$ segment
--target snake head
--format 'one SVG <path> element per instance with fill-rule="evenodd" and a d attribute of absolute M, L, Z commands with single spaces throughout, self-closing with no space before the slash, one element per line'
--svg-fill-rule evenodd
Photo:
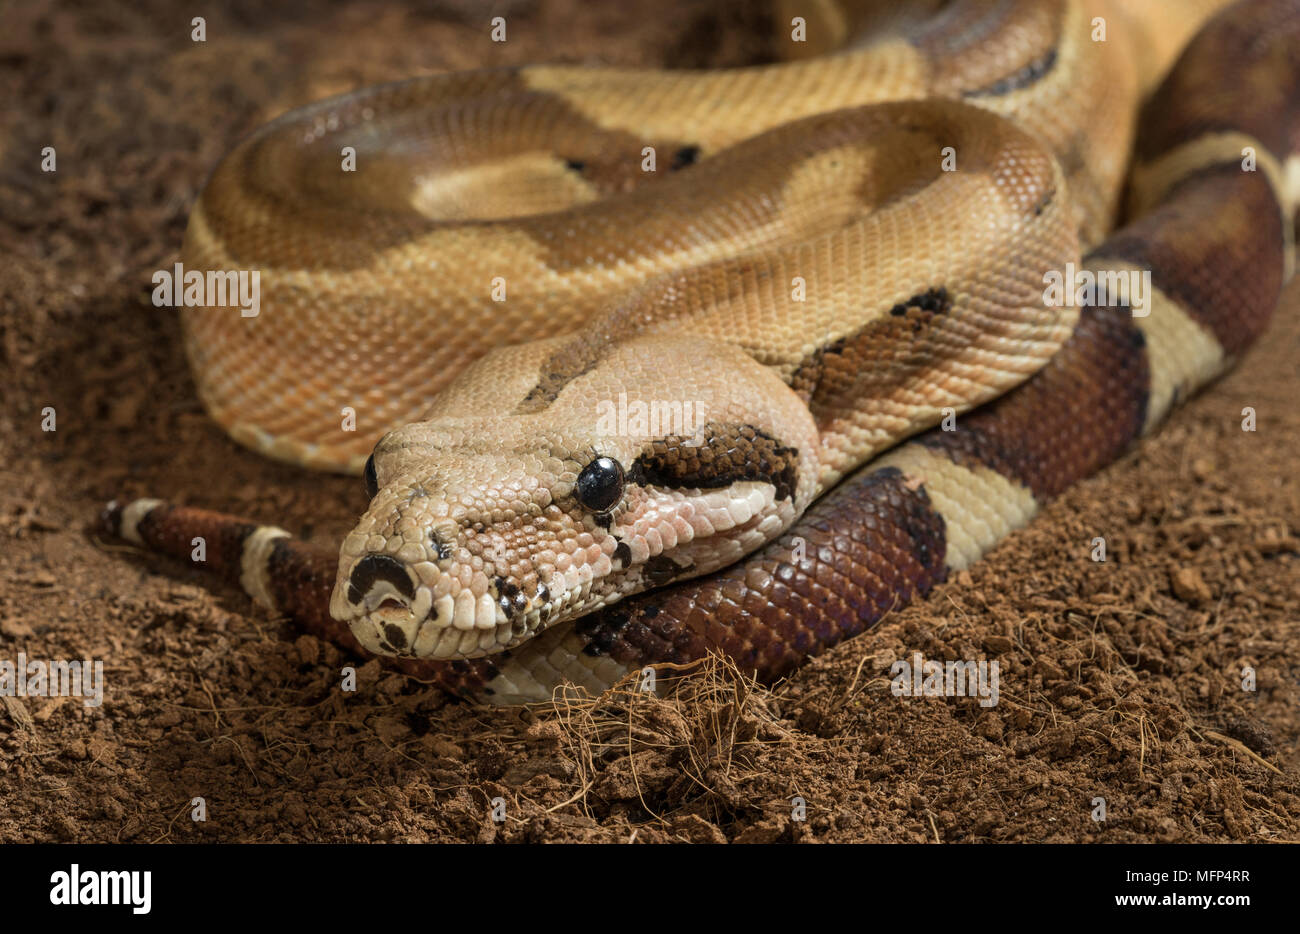
<path fill-rule="evenodd" d="M 470 658 L 507 650 L 547 628 L 648 588 L 715 570 L 743 557 L 787 528 L 813 497 L 816 431 L 805 408 L 772 371 L 754 364 L 737 376 L 731 360 L 730 390 L 697 405 L 698 424 L 640 425 L 624 379 L 605 386 L 593 375 L 582 392 L 567 390 L 539 411 L 498 415 L 445 416 L 404 427 L 381 438 L 366 468 L 371 505 L 343 544 L 330 613 L 349 625 L 362 646 L 376 654 L 445 659 Z M 615 364 L 608 372 L 627 376 Z"/>

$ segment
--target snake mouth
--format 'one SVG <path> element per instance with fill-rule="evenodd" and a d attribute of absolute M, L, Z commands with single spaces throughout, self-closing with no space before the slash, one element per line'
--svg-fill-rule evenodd
<path fill-rule="evenodd" d="M 449 660 L 476 658 L 502 652 L 534 637 L 558 618 L 567 618 L 566 610 L 585 603 L 592 587 L 589 583 L 553 594 L 544 584 L 533 596 L 525 596 L 511 585 L 495 581 L 479 596 L 466 587 L 451 593 L 446 586 L 422 584 L 397 561 L 381 562 L 385 573 L 371 581 L 367 573 L 378 564 L 369 557 L 359 562 L 353 572 L 339 581 L 331 598 L 331 616 L 347 625 L 362 647 L 373 654 L 392 657 Z M 359 577 L 369 583 L 364 593 L 356 585 Z"/>

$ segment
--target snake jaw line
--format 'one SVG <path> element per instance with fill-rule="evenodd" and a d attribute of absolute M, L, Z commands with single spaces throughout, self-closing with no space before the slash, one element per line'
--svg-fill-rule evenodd
<path fill-rule="evenodd" d="M 463 590 L 456 600 L 447 595 L 434 602 L 430 587 L 419 587 L 411 603 L 380 586 L 368 594 L 360 610 L 339 595 L 343 588 L 336 588 L 331 604 L 331 614 L 347 624 L 363 648 L 377 655 L 414 658 L 469 659 L 504 652 L 534 637 L 553 623 L 572 604 L 595 610 L 601 603 L 590 603 L 592 585 L 588 582 L 562 592 L 557 598 L 549 599 L 550 588 L 543 586 L 532 598 L 528 598 L 524 610 L 507 614 L 490 592 L 474 599 L 471 591 Z"/>
<path fill-rule="evenodd" d="M 605 529 L 591 514 L 559 512 L 551 515 L 563 529 L 553 547 L 520 552 L 517 536 L 535 533 L 540 521 L 483 530 L 502 548 L 489 562 L 481 559 L 493 549 L 476 547 L 483 555 L 475 555 L 462 539 L 473 534 L 463 524 L 451 557 L 434 559 L 433 549 L 448 547 L 445 525 L 436 545 L 419 546 L 399 535 L 395 551 L 368 551 L 366 546 L 390 547 L 383 538 L 357 531 L 345 541 L 330 608 L 332 617 L 347 624 L 364 649 L 380 655 L 417 658 L 468 659 L 505 652 L 548 629 L 642 591 L 724 567 L 779 535 L 798 515 L 793 501 L 770 482 L 741 481 L 719 490 L 670 490 L 633 486 Z"/>

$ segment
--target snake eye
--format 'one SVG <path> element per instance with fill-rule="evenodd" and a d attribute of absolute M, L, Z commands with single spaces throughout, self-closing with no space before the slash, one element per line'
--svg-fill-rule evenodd
<path fill-rule="evenodd" d="M 373 499 L 378 493 L 379 487 L 373 454 L 368 457 L 365 464 L 364 471 L 364 482 L 366 491 L 368 496 Z"/>
<path fill-rule="evenodd" d="M 603 513 L 613 508 L 621 499 L 624 487 L 624 470 L 617 460 L 607 457 L 599 457 L 582 469 L 578 476 L 574 491 L 576 497 L 580 504 L 593 511 Z"/>

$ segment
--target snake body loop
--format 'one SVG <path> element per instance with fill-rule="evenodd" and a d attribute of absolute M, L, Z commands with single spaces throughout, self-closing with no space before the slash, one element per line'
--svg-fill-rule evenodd
<path fill-rule="evenodd" d="M 214 307 L 186 312 L 186 343 L 205 404 L 234 437 L 278 458 L 367 474 L 373 501 L 337 555 L 310 549 L 280 530 L 146 499 L 108 510 L 106 522 L 124 537 L 170 552 L 199 531 L 222 542 L 215 562 L 263 603 L 464 695 L 504 702 L 542 699 L 566 681 L 597 690 L 644 664 L 689 661 L 719 648 L 770 680 L 978 558 L 1070 483 L 1104 465 L 1231 361 L 1263 327 L 1292 268 L 1299 10 L 1294 0 L 1246 2 L 1213 20 L 1165 78 L 1173 54 L 1218 3 L 1127 5 L 1050 0 L 996 5 L 957 2 L 917 17 L 868 7 L 843 51 L 788 64 L 723 73 L 624 72 L 552 67 L 444 76 L 364 91 L 288 114 L 239 145 L 216 172 L 191 219 L 183 261 L 198 268 L 260 267 L 264 313 L 251 321 Z M 1100 286 L 1081 306 L 1048 301 L 1045 274 L 1075 267 Z M 679 422 L 610 428 L 602 416 L 629 404 L 662 404 Z M 1140 127 L 1130 203 L 1137 219 L 1107 239 L 1135 129 Z M 1146 273 L 1153 285 L 1136 317 L 1117 287 Z M 334 160 L 341 144 L 354 145 L 362 171 L 345 178 Z M 337 410 L 352 403 L 367 429 L 338 432 Z M 1242 172 L 1243 145 L 1257 156 L 1259 171 Z M 947 413 L 957 430 L 932 429 Z"/>

